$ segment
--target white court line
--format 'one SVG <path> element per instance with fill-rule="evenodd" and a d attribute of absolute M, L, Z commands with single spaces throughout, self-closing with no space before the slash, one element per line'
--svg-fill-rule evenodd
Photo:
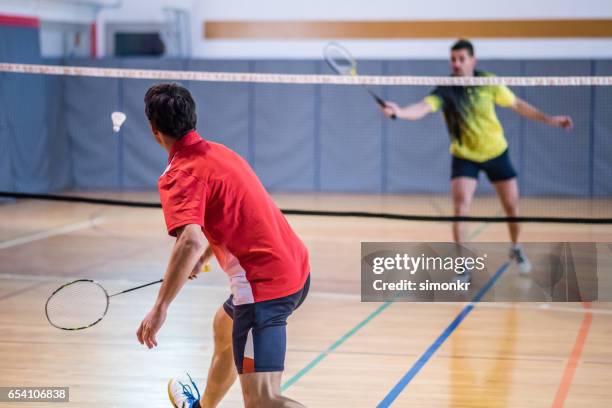
<path fill-rule="evenodd" d="M 7 273 L 0 273 L 0 280 L 4 279 L 9 280 L 32 281 L 38 282 L 61 283 L 65 283 L 72 280 L 79 279 L 79 277 L 69 276 L 61 276 L 47 275 L 43 276 L 31 275 L 23 275 Z M 360 301 L 361 295 L 336 293 L 330 292 L 318 292 L 310 292 L 308 296 L 313 297 L 344 300 L 351 300 Z M 123 286 L 127 287 L 134 286 L 144 283 L 140 281 L 121 279 L 103 279 L 98 282 L 110 283 L 114 286 Z M 230 285 L 212 285 L 204 283 L 184 287 L 191 289 L 197 288 L 198 290 L 202 289 L 224 291 L 229 293 L 230 289 Z"/>
<path fill-rule="evenodd" d="M 491 308 L 495 308 L 506 309 L 515 308 L 527 310 L 534 310 L 558 312 L 571 313 L 578 313 L 582 314 L 586 311 L 596 314 L 608 315 L 612 315 L 612 309 L 599 309 L 593 308 L 587 309 L 579 307 L 563 307 L 553 306 L 553 303 L 539 303 L 536 305 L 530 305 L 518 303 L 513 304 L 503 303 L 494 303 L 488 302 L 486 303 L 480 302 L 478 307 Z M 595 303 L 591 303 L 593 306 Z"/>
<path fill-rule="evenodd" d="M 0 242 L 0 250 L 6 249 L 17 246 L 37 241 L 56 236 L 66 234 L 77 231 L 90 228 L 99 225 L 103 223 L 102 217 L 98 217 L 90 220 L 72 224 L 70 224 L 60 227 L 54 228 L 33 234 L 21 237 L 6 241 Z"/>
<path fill-rule="evenodd" d="M 554 306 L 554 303 L 545 303 L 531 302 L 531 304 L 518 303 L 501 303 L 479 302 L 478 307 L 486 308 L 509 309 L 535 310 L 552 312 L 571 313 L 584 313 L 586 309 L 578 307 L 570 307 Z M 56 282 L 65 283 L 70 279 L 75 280 L 75 277 L 22 275 L 6 273 L 0 273 L 0 279 L 29 281 L 50 282 Z M 309 293 L 308 297 L 327 299 L 354 301 L 361 302 L 361 295 L 314 291 Z M 214 285 L 203 284 L 195 286 L 186 286 L 186 288 L 191 289 L 219 291 L 229 292 L 229 285 Z M 113 285 L 123 285 L 126 287 L 134 286 L 143 283 L 130 280 L 121 279 L 119 280 L 104 280 L 104 282 L 112 282 Z M 604 309 L 590 308 L 589 312 L 602 315 L 612 315 L 612 309 Z M 452 304 L 448 302 L 437 303 L 444 306 Z M 469 302 L 460 302 L 459 304 L 469 304 Z M 413 302 L 396 302 L 408 304 Z M 436 303 L 429 303 L 433 306 L 437 304 Z"/>

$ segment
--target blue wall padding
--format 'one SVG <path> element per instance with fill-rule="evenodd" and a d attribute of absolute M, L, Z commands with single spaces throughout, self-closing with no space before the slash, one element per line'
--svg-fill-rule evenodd
<path fill-rule="evenodd" d="M 198 105 L 198 131 L 206 138 L 227 145 L 249 161 L 267 188 L 274 191 L 393 193 L 448 193 L 450 171 L 449 140 L 441 114 L 437 113 L 417 122 L 393 121 L 383 118 L 378 107 L 365 90 L 358 86 L 255 84 L 235 83 L 186 82 Z M 146 89 L 156 81 L 143 80 L 1 74 L 0 100 L 4 108 L 0 112 L 0 188 L 4 190 L 49 191 L 68 188 L 81 189 L 153 189 L 166 164 L 166 153 L 154 141 L 145 118 L 143 99 Z M 609 87 L 580 87 L 514 87 L 515 93 L 548 114 L 569 114 L 575 118 L 575 130 L 569 133 L 523 119 L 507 109 L 497 109 L 510 146 L 511 158 L 518 171 L 522 195 L 552 195 L 587 197 L 612 195 L 612 91 Z M 63 62 L 68 65 L 180 70 L 312 74 L 332 72 L 321 60 L 250 60 L 103 59 L 94 61 L 77 59 Z M 571 60 L 485 61 L 479 62 L 479 68 L 501 75 L 612 75 L 612 61 Z M 447 75 L 449 70 L 447 61 L 368 61 L 359 62 L 360 73 L 372 75 Z M 58 63 L 37 58 L 38 37 L 26 30 L 16 33 L 9 29 L 9 34 L 27 40 L 28 46 L 16 47 L 0 41 L 0 56 L 3 61 Z M 421 100 L 432 88 L 422 86 L 372 87 L 383 98 L 406 104 Z M 113 110 L 123 110 L 129 117 L 119 134 L 112 133 L 110 115 Z M 480 183 L 479 192 L 493 192 L 489 183 Z M 0 27 L 0 34 L 5 34 L 7 27 Z"/>

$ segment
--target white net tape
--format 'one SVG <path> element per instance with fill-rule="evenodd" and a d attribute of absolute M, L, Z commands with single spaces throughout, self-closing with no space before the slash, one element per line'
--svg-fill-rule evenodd
<path fill-rule="evenodd" d="M 612 86 L 612 76 L 524 77 L 455 77 L 425 76 L 353 76 L 289 74 L 245 73 L 189 71 L 157 70 L 66 66 L 25 64 L 0 63 L 0 72 L 15 73 L 118 78 L 194 81 L 233 82 L 298 84 L 371 85 L 423 85 L 432 86 L 439 85 L 470 86 L 493 85 L 527 86 Z"/>

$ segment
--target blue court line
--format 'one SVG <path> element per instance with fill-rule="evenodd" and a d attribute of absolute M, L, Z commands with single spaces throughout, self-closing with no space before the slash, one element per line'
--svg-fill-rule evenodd
<path fill-rule="evenodd" d="M 439 348 L 473 309 L 478 302 L 483 298 L 486 293 L 495 283 L 508 267 L 511 262 L 507 261 L 500 267 L 487 283 L 474 297 L 470 303 L 465 307 L 434 342 L 415 363 L 411 368 L 400 380 L 377 406 L 377 408 L 384 408 L 389 407 L 421 369 Z"/>
<path fill-rule="evenodd" d="M 390 306 L 393 302 L 388 301 L 384 303 L 375 310 L 363 320 L 337 340 L 324 351 L 322 352 L 316 357 L 306 366 L 299 371 L 283 384 L 280 391 L 285 391 L 325 358 L 327 356 L 351 337 L 364 326 Z"/>
<path fill-rule="evenodd" d="M 281 386 L 281 391 L 285 391 L 299 380 L 322 361 L 328 355 L 341 345 L 363 327 L 380 314 L 394 302 L 388 300 L 376 309 L 363 320 L 337 340 L 324 351 L 318 355 L 309 363 L 294 375 Z M 483 223 L 468 236 L 468 240 L 471 240 L 481 233 L 488 224 L 487 223 Z"/>

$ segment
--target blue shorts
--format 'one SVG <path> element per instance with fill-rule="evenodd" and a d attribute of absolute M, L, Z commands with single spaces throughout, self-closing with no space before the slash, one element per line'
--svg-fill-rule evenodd
<path fill-rule="evenodd" d="M 301 290 L 289 296 L 255 303 L 234 306 L 232 296 L 223 304 L 223 308 L 233 320 L 233 330 L 232 334 L 234 358 L 236 367 L 239 374 L 257 372 L 270 372 L 283 371 L 286 349 L 286 329 L 287 319 L 304 301 L 308 293 L 310 281 L 310 275 Z"/>
<path fill-rule="evenodd" d="M 502 181 L 514 178 L 517 174 L 510 160 L 507 148 L 502 154 L 490 160 L 481 163 L 452 156 L 452 173 L 451 178 L 462 177 L 468 177 L 478 179 L 478 175 L 480 170 L 484 171 L 491 182 L 495 182 Z"/>

